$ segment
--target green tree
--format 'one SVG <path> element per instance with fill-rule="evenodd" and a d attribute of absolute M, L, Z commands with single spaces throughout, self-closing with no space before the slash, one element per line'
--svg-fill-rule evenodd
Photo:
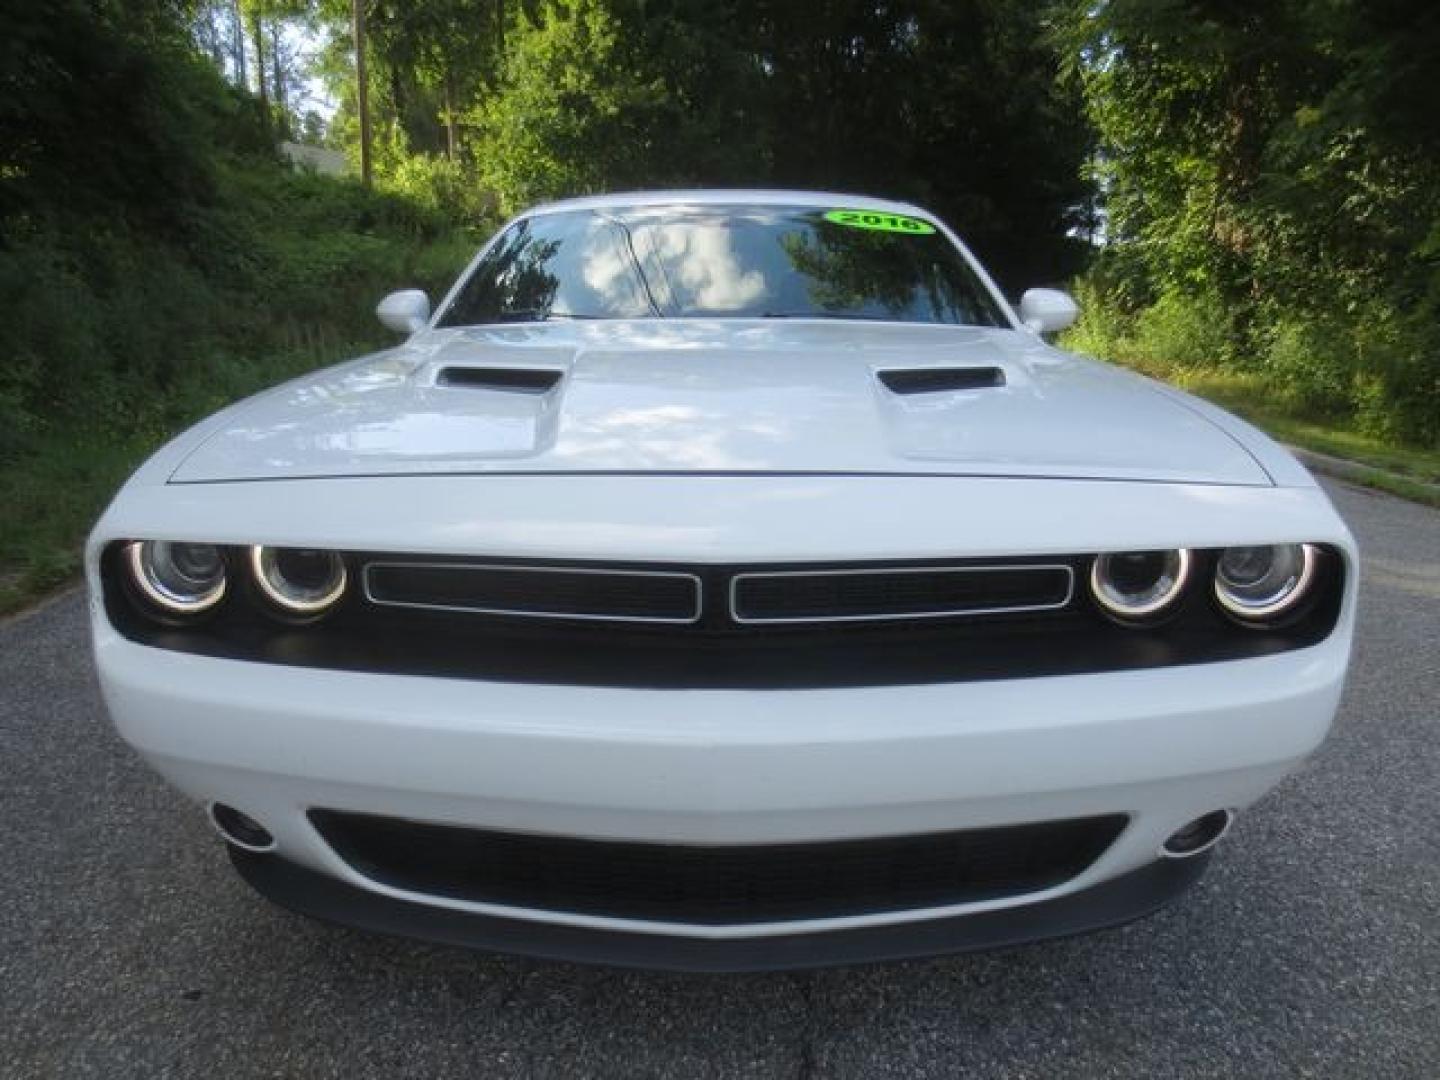
<path fill-rule="evenodd" d="M 706 180 L 713 183 L 735 182 L 764 174 L 762 139 L 746 109 L 757 91 L 759 71 L 753 59 L 737 47 L 724 4 L 613 2 L 602 0 L 546 0 L 512 28 L 495 93 L 477 103 L 466 119 L 474 130 L 481 175 L 509 208 L 560 195 L 638 187 L 658 187 Z"/>
<path fill-rule="evenodd" d="M 1076 91 L 1057 83 L 1059 62 L 1042 35 L 1048 8 L 1019 0 L 909 0 L 891 5 L 853 0 L 820 0 L 804 5 L 758 0 L 701 3 L 696 0 L 548 0 L 520 19 L 507 40 L 499 85 L 469 112 L 482 174 L 508 207 L 568 193 L 670 185 L 778 185 L 895 195 L 927 203 L 960 227 L 1004 277 L 1016 285 L 1063 278 L 1076 268 L 1084 248 L 1065 237 L 1088 193 L 1079 171 L 1090 140 Z"/>
<path fill-rule="evenodd" d="M 192 46 L 189 30 L 174 5 L 158 0 L 96 5 L 80 0 L 59 0 L 42 5 L 9 5 L 0 31 L 0 222 L 23 212 L 58 206 L 99 209 L 122 202 L 131 212 L 166 218 L 165 207 L 203 197 L 210 187 L 209 142 L 224 114 L 234 108 Z"/>
<path fill-rule="evenodd" d="M 1186 298 L 1221 311 L 1229 341 L 1220 359 L 1269 369 L 1284 388 L 1376 434 L 1432 442 L 1440 438 L 1440 136 L 1431 100 L 1440 76 L 1440 10 L 1421 0 L 1280 0 L 1262 5 L 1192 0 L 1076 0 L 1057 32 L 1101 140 L 1096 167 L 1108 201 L 1111 244 L 1104 266 L 1111 296 L 1134 305 L 1161 298 L 1173 313 Z"/>

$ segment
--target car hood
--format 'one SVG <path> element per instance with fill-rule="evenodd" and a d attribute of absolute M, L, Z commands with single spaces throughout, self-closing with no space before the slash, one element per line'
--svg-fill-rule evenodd
<path fill-rule="evenodd" d="M 305 377 L 255 397 L 220 416 L 171 476 L 172 482 L 453 473 L 667 472 L 921 474 L 1012 477 L 1033 476 L 1265 485 L 1269 476 L 1234 438 L 1162 387 L 1116 368 L 1055 350 L 1026 332 L 965 327 L 802 320 L 646 320 L 629 322 L 565 322 L 420 333 L 405 346 Z M 891 387 L 895 372 L 922 386 Z"/>

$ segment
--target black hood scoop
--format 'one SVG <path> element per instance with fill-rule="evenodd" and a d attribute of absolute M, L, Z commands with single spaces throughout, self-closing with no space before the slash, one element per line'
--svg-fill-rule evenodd
<path fill-rule="evenodd" d="M 448 366 L 440 369 L 436 377 L 436 385 L 444 387 L 503 391 L 530 394 L 542 394 L 554 388 L 561 380 L 564 374 L 561 370 L 549 368 L 485 367 L 467 366 Z"/>
<path fill-rule="evenodd" d="M 1005 370 L 996 366 L 969 366 L 965 367 L 933 367 L 880 370 L 875 375 L 885 387 L 896 394 L 909 395 L 1003 387 L 1006 383 Z"/>

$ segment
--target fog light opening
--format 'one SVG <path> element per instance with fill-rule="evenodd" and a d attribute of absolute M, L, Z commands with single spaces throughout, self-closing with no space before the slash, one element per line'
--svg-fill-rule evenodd
<path fill-rule="evenodd" d="M 1162 845 L 1162 855 L 1171 858 L 1186 858 L 1198 855 L 1212 848 L 1226 835 L 1234 818 L 1233 812 L 1227 809 L 1220 809 L 1205 814 L 1193 820 L 1174 832 Z"/>
<path fill-rule="evenodd" d="M 276 845 L 275 839 L 261 824 L 242 812 L 224 804 L 212 803 L 209 807 L 209 817 L 214 827 L 226 841 L 243 850 L 260 853 L 272 851 Z"/>

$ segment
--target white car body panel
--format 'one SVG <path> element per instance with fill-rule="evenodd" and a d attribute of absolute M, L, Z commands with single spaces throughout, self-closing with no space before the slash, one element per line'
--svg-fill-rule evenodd
<path fill-rule="evenodd" d="M 168 443 L 134 474 L 95 527 L 86 551 L 96 658 L 104 697 L 120 733 L 183 792 L 243 810 L 272 831 L 278 856 L 370 894 L 442 909 L 676 939 L 727 941 L 880 926 L 1019 907 L 1085 891 L 1154 863 L 1166 838 L 1202 813 L 1249 806 L 1322 741 L 1337 707 L 1350 650 L 1359 572 L 1354 542 L 1323 492 L 1284 449 L 1245 422 L 1171 388 L 1050 347 L 1023 327 L 996 293 L 1012 329 L 817 320 L 664 319 L 420 330 L 404 345 L 293 381 L 221 411 Z M 936 683 L 791 689 L 645 689 L 347 671 L 219 658 L 146 645 L 126 637 L 107 615 L 101 557 L 112 543 L 141 538 L 476 559 L 569 560 L 687 566 L 976 559 L 1296 543 L 1323 545 L 1343 563 L 1344 588 L 1334 629 L 1316 644 L 1246 659 L 1091 673 Z M 305 813 L 317 806 L 479 828 L 644 843 L 747 845 L 897 836 L 1124 812 L 1130 822 L 1094 865 L 1056 889 L 960 904 L 821 919 L 710 925 L 478 903 L 402 891 L 360 874 L 330 848 Z M 763 192 L 675 193 L 580 200 L 541 210 L 745 202 L 866 207 L 928 217 L 914 206 L 845 196 Z M 875 378 L 886 368 L 990 367 L 1003 370 L 1005 386 L 901 397 Z M 489 366 L 558 372 L 553 390 L 525 393 L 439 385 L 443 368 Z"/>
<path fill-rule="evenodd" d="M 425 341 L 347 368 L 296 381 L 238 411 L 179 464 L 173 481 L 200 482 L 327 476 L 505 472 L 794 472 L 1022 476 L 1160 480 L 1268 486 L 1271 478 L 1242 444 L 1191 408 L 1127 372 L 1052 349 L 1026 333 L 978 328 L 801 320 L 652 320 L 570 323 L 432 332 Z M 875 373 L 889 369 L 992 367 L 1003 370 L 1006 385 L 939 394 L 899 395 L 884 388 Z M 561 374 L 559 385 L 544 394 L 436 385 L 441 369 L 487 367 L 537 369 Z"/>
<path fill-rule="evenodd" d="M 682 707 L 669 692 L 483 683 L 279 668 L 257 681 L 251 664 L 167 654 L 102 632 L 95 645 L 107 702 L 124 736 L 178 787 L 199 799 L 227 802 L 265 822 L 288 857 L 363 887 L 399 894 L 354 872 L 327 847 L 303 815 L 308 805 L 356 806 L 395 816 L 549 834 L 697 843 L 758 843 L 900 835 L 1126 810 L 1132 819 L 1120 840 L 1087 873 L 1046 894 L 866 916 L 715 927 L 534 910 L 523 915 L 541 921 L 683 936 L 735 938 L 909 921 L 1040 901 L 1153 862 L 1166 835 L 1217 805 L 1241 809 L 1260 797 L 1323 739 L 1343 682 L 1337 662 L 1350 648 L 1347 634 L 1315 650 L 1231 664 L 992 683 L 779 692 L 685 691 Z M 414 895 L 417 901 L 482 913 L 521 914 L 501 906 Z"/>
<path fill-rule="evenodd" d="M 679 562 L 812 561 L 1007 555 L 1312 541 L 1348 546 L 1348 534 L 1320 489 L 984 478 L 816 476 L 547 476 L 428 476 L 133 487 L 107 511 L 92 540 L 92 556 L 107 538 L 183 535 L 214 543 L 258 543 L 420 553 Z"/>

